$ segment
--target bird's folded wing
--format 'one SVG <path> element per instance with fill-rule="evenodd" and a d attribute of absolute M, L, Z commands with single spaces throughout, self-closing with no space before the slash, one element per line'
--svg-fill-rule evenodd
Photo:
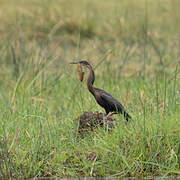
<path fill-rule="evenodd" d="M 124 111 L 125 109 L 121 103 L 110 94 L 102 90 L 100 95 L 102 99 L 104 102 L 105 103 L 109 105 L 107 106 L 111 106 L 113 109 L 113 107 L 119 111 L 123 111 L 122 110 Z"/>

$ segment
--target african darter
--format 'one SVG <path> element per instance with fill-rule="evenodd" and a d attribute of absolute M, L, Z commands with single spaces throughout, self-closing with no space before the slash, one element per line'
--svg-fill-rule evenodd
<path fill-rule="evenodd" d="M 114 114 L 115 113 L 122 113 L 127 121 L 132 118 L 131 117 L 127 112 L 122 104 L 110 94 L 106 92 L 103 90 L 93 87 L 93 84 L 95 80 L 95 75 L 91 65 L 86 61 L 80 61 L 78 62 L 73 62 L 70 64 L 76 64 L 84 66 L 89 69 L 90 73 L 88 78 L 87 81 L 87 85 L 88 89 L 92 94 L 96 100 L 99 105 L 105 109 L 107 116 L 110 113 Z"/>

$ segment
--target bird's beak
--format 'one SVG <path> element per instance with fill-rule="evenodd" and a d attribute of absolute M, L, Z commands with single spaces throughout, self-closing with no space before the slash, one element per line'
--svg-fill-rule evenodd
<path fill-rule="evenodd" d="M 79 64 L 79 62 L 72 62 L 69 64 Z"/>

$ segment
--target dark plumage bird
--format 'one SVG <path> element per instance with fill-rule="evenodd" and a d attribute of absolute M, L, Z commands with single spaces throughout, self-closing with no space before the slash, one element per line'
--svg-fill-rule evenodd
<path fill-rule="evenodd" d="M 89 76 L 87 80 L 87 85 L 88 89 L 92 94 L 96 100 L 99 105 L 105 109 L 107 115 L 112 112 L 113 113 L 122 113 L 127 121 L 132 118 L 131 117 L 127 112 L 122 104 L 110 94 L 106 92 L 103 90 L 93 87 L 93 84 L 95 80 L 95 75 L 91 65 L 86 61 L 80 61 L 78 62 L 73 62 L 70 64 L 79 64 L 88 68 L 90 72 Z"/>

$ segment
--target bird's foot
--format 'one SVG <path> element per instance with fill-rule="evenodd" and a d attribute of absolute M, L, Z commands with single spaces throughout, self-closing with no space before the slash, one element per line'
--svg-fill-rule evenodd
<path fill-rule="evenodd" d="M 106 119 L 107 118 L 113 115 L 113 114 L 117 114 L 117 112 L 110 112 L 106 115 Z"/>

